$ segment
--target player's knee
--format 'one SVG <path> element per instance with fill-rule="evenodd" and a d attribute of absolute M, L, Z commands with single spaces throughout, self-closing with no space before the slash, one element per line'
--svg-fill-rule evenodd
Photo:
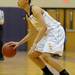
<path fill-rule="evenodd" d="M 50 58 L 50 54 L 46 53 L 42 53 L 41 57 L 45 60 L 49 58 Z"/>
<path fill-rule="evenodd" d="M 35 51 L 31 52 L 28 53 L 29 58 L 35 58 L 39 57 L 40 53 L 39 53 Z"/>

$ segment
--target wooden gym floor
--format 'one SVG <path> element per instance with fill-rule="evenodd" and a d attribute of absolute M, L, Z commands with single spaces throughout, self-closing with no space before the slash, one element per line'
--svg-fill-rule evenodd
<path fill-rule="evenodd" d="M 42 71 L 29 59 L 26 57 L 26 53 L 24 52 L 18 52 L 15 57 L 11 58 L 12 59 L 8 58 L 4 58 L 6 59 L 2 62 L 1 60 L 0 63 L 0 75 L 42 75 Z M 66 69 L 70 72 L 70 75 L 75 75 L 75 61 L 74 52 L 70 52 L 66 53 L 66 59 L 64 64 Z M 56 73 L 55 75 L 57 75 Z M 63 61 L 63 60 L 62 59 L 62 61 Z"/>

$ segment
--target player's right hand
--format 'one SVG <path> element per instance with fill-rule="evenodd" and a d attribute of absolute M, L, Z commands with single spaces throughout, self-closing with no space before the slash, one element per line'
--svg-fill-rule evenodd
<path fill-rule="evenodd" d="M 15 50 L 18 46 L 19 48 L 19 42 L 18 42 L 11 41 L 7 43 L 9 46 L 13 46 Z"/>

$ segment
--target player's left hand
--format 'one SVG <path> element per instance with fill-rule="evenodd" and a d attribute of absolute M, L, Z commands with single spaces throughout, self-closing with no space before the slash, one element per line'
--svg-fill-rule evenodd
<path fill-rule="evenodd" d="M 6 43 L 10 46 L 13 46 L 15 50 L 19 45 L 19 42 L 9 41 L 11 42 Z"/>

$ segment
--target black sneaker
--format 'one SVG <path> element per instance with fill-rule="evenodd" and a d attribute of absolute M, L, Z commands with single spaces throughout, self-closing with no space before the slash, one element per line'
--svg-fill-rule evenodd
<path fill-rule="evenodd" d="M 51 73 L 44 73 L 43 71 L 43 75 L 54 75 Z"/>
<path fill-rule="evenodd" d="M 64 70 L 60 72 L 60 75 L 69 75 L 69 74 L 64 68 Z"/>

